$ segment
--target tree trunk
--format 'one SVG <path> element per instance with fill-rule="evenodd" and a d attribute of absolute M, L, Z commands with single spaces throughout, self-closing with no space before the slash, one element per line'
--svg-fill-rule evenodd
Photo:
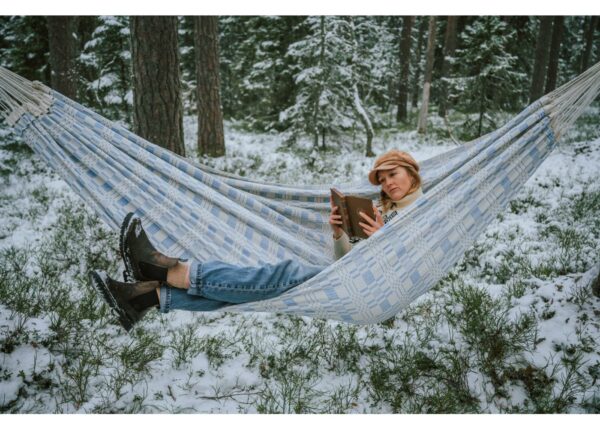
<path fill-rule="evenodd" d="M 535 51 L 535 58 L 534 67 L 532 75 L 532 82 L 530 92 L 530 103 L 540 98 L 543 94 L 550 41 L 552 29 L 552 22 L 553 18 L 549 16 L 540 17 L 540 24 Z"/>
<path fill-rule="evenodd" d="M 423 52 L 423 48 L 425 31 L 427 21 L 425 17 L 421 17 L 419 22 L 419 26 L 417 40 L 417 53 L 416 53 L 414 70 L 415 70 L 413 83 L 412 88 L 412 99 L 411 103 L 413 108 L 416 108 L 418 104 L 418 98 L 422 68 L 421 67 L 421 60 Z"/>
<path fill-rule="evenodd" d="M 592 291 L 594 295 L 600 298 L 600 272 L 598 276 L 592 283 Z"/>
<path fill-rule="evenodd" d="M 478 125 L 478 137 L 482 135 L 483 127 L 483 121 L 486 111 L 486 105 L 485 101 L 486 97 L 486 86 L 485 79 L 483 82 L 481 91 L 480 96 L 480 111 Z"/>
<path fill-rule="evenodd" d="M 546 94 L 552 91 L 556 88 L 560 50 L 564 25 L 564 16 L 554 16 L 552 38 L 548 66 L 545 92 Z"/>
<path fill-rule="evenodd" d="M 77 17 L 73 16 L 48 16 L 47 20 L 49 51 L 49 58 L 51 73 L 51 84 L 52 88 L 69 98 L 77 100 L 77 88 L 78 76 L 77 65 L 78 43 L 76 35 L 78 23 Z"/>
<path fill-rule="evenodd" d="M 427 51 L 427 59 L 424 80 L 423 94 L 421 107 L 419 115 L 418 126 L 418 132 L 421 134 L 426 134 L 428 109 L 433 67 L 435 46 L 436 26 L 436 18 L 433 16 L 429 18 L 429 33 Z"/>
<path fill-rule="evenodd" d="M 456 40 L 457 16 L 447 16 L 447 24 L 444 45 L 444 55 L 442 60 L 440 88 L 439 117 L 446 117 L 448 90 L 447 85 L 443 79 L 449 76 L 450 65 L 449 58 L 453 57 L 456 49 Z"/>
<path fill-rule="evenodd" d="M 587 25 L 584 37 L 585 37 L 585 47 L 582 58 L 581 64 L 581 68 L 580 72 L 583 73 L 589 66 L 592 51 L 594 35 L 596 27 L 598 20 L 598 16 L 595 16 L 586 18 Z"/>
<path fill-rule="evenodd" d="M 366 147 L 365 156 L 370 157 L 376 156 L 372 149 L 372 143 L 374 132 L 372 125 L 367 113 L 362 104 L 359 93 L 357 84 L 355 83 L 353 87 L 354 108 L 356 112 L 359 119 L 363 125 L 365 129 L 367 136 L 367 140 Z"/>
<path fill-rule="evenodd" d="M 177 35 L 177 18 L 166 16 L 132 16 L 130 20 L 133 97 L 133 109 L 134 129 L 135 133 L 148 140 L 172 151 L 185 157 L 185 151 L 183 135 L 183 115 Z"/>
<path fill-rule="evenodd" d="M 317 85 L 315 89 L 315 95 L 313 105 L 312 119 L 313 121 L 312 126 L 314 130 L 314 147 L 318 149 L 319 128 L 318 123 L 318 119 L 320 111 L 319 106 L 319 102 L 323 88 L 322 83 L 325 77 L 321 77 L 321 84 Z M 322 69 L 325 65 L 324 63 L 326 43 L 325 18 L 324 16 L 320 16 L 320 55 L 319 64 Z M 323 148 L 325 148 L 325 142 L 324 131 L 323 134 Z"/>
<path fill-rule="evenodd" d="M 415 18 L 416 17 L 406 16 L 403 19 L 403 25 L 401 34 L 400 49 L 399 53 L 400 57 L 400 76 L 398 98 L 398 105 L 396 121 L 399 122 L 407 122 L 408 89 L 410 68 L 410 51 L 412 39 L 412 29 Z"/>
<path fill-rule="evenodd" d="M 225 155 L 223 121 L 220 94 L 219 52 L 218 35 L 218 18 L 214 16 L 199 16 L 194 19 L 195 39 L 195 48 L 197 79 L 198 130 L 198 150 L 200 155 L 206 155 L 216 157 Z"/>

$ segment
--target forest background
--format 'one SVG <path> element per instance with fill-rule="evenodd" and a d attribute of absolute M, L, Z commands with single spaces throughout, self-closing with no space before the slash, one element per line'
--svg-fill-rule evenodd
<path fill-rule="evenodd" d="M 316 149 L 324 150 L 348 139 L 365 141 L 365 154 L 372 156 L 371 143 L 375 132 L 387 128 L 427 130 L 427 114 L 443 118 L 450 136 L 456 140 L 469 140 L 500 127 L 505 113 L 520 111 L 525 105 L 569 80 L 600 60 L 597 40 L 600 26 L 598 16 L 450 16 L 446 17 L 410 16 L 266 16 L 172 17 L 82 16 L 76 17 L 0 16 L 0 64 L 29 79 L 42 81 L 110 119 L 122 122 L 139 134 L 183 154 L 181 116 L 201 114 L 214 118 L 221 131 L 204 133 L 220 141 L 199 144 L 199 154 L 224 155 L 222 119 L 246 130 L 278 133 L 291 148 L 300 137 L 310 137 Z M 150 121 L 140 103 L 161 90 L 134 80 L 145 65 L 157 69 L 156 76 L 168 74 L 174 63 L 177 74 L 171 81 L 164 113 Z M 149 39 L 159 33 L 163 39 L 147 49 L 158 51 L 156 61 L 132 41 Z M 175 129 L 157 134 L 144 128 L 144 120 Z M 206 65 L 210 54 L 217 59 L 212 69 Z M 460 112 L 460 122 L 452 121 L 453 112 Z M 208 83 L 197 84 L 212 73 Z"/>

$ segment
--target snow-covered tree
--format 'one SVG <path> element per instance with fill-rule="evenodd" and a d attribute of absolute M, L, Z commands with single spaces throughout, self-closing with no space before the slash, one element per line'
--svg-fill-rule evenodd
<path fill-rule="evenodd" d="M 0 16 L 0 65 L 8 68 L 12 71 L 29 79 L 36 80 L 49 84 L 50 80 L 50 70 L 48 65 L 49 47 L 45 16 Z"/>
<path fill-rule="evenodd" d="M 500 17 L 492 16 L 484 16 L 476 19 L 472 24 L 467 26 L 461 36 L 461 48 L 456 51 L 457 61 L 462 67 L 458 77 L 449 80 L 452 86 L 452 95 L 466 112 L 475 112 L 479 113 L 477 121 L 468 124 L 475 134 L 479 135 L 498 126 L 491 118 L 490 114 L 499 109 L 511 110 L 516 107 L 522 107 L 522 102 L 514 103 L 522 93 L 522 88 L 526 87 L 528 76 L 519 70 L 516 63 L 517 57 L 509 53 L 509 47 L 515 43 L 515 31 L 508 26 Z M 484 119 L 489 120 L 484 125 Z"/>
<path fill-rule="evenodd" d="M 290 46 L 287 56 L 295 59 L 294 77 L 296 85 L 296 94 L 295 103 L 283 111 L 280 116 L 280 121 L 287 125 L 291 139 L 301 134 L 307 134 L 313 137 L 314 146 L 318 147 L 320 138 L 324 149 L 326 138 L 334 137 L 358 125 L 365 130 L 367 137 L 366 154 L 372 155 L 371 144 L 374 133 L 369 100 L 377 97 L 381 100 L 386 100 L 389 95 L 387 81 L 390 71 L 383 46 L 387 47 L 393 44 L 392 36 L 388 34 L 384 38 L 381 29 L 374 18 L 321 16 L 323 17 L 307 17 L 306 23 L 310 30 L 308 35 Z"/>
<path fill-rule="evenodd" d="M 350 128 L 353 123 L 352 115 L 348 108 L 352 89 L 352 69 L 350 61 L 352 54 L 352 37 L 348 20 L 334 16 L 307 17 L 307 24 L 310 28 L 309 35 L 290 46 L 287 55 L 295 59 L 296 64 L 294 76 L 297 89 L 295 103 L 280 114 L 280 121 L 289 124 L 290 137 L 296 137 L 301 134 L 307 134 L 313 137 L 314 146 L 318 147 L 320 136 L 322 149 L 324 148 L 326 137 L 338 135 L 340 130 Z"/>
<path fill-rule="evenodd" d="M 180 52 L 181 74 L 181 89 L 184 114 L 197 114 L 196 92 L 197 88 L 196 75 L 196 62 L 194 47 L 194 21 L 195 17 L 186 16 L 178 18 L 178 39 Z"/>
<path fill-rule="evenodd" d="M 303 17 L 289 16 L 258 16 L 254 17 L 224 17 L 220 19 L 221 74 L 224 112 L 237 119 L 241 119 L 252 128 L 260 130 L 279 129 L 279 113 L 293 102 L 294 94 L 294 82 L 291 69 L 292 59 L 285 55 L 290 45 L 306 34 Z"/>
<path fill-rule="evenodd" d="M 121 120 L 131 124 L 131 114 L 132 96 L 130 70 L 131 56 L 129 38 L 130 33 L 128 17 L 120 16 L 99 16 L 98 25 L 91 35 L 91 39 L 85 44 L 79 59 L 84 77 L 82 99 L 97 110 L 100 114 L 114 120 Z"/>

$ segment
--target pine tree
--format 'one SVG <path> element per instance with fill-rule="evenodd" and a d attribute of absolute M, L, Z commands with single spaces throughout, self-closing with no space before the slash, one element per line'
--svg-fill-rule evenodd
<path fill-rule="evenodd" d="M 180 55 L 181 73 L 181 89 L 182 93 L 183 109 L 186 114 L 197 114 L 197 91 L 196 60 L 194 44 L 195 37 L 194 28 L 194 22 L 197 17 L 189 16 L 178 18 L 178 38 Z"/>
<path fill-rule="evenodd" d="M 446 30 L 444 40 L 444 54 L 442 60 L 440 83 L 440 92 L 439 109 L 438 113 L 441 117 L 445 117 L 447 108 L 447 84 L 444 79 L 449 76 L 456 48 L 457 26 L 457 21 L 458 17 L 454 16 L 448 16 Z"/>
<path fill-rule="evenodd" d="M 77 65 L 78 47 L 77 34 L 78 20 L 76 16 L 48 16 L 47 21 L 49 48 L 49 57 L 51 68 L 51 82 L 52 88 L 71 99 L 77 100 L 77 94 L 79 74 Z"/>
<path fill-rule="evenodd" d="M 581 59 L 581 64 L 580 73 L 583 73 L 589 67 L 591 60 L 592 56 L 592 52 L 594 37 L 598 21 L 598 16 L 591 16 L 586 18 L 586 24 L 584 33 L 585 43 L 585 47 L 582 54 Z"/>
<path fill-rule="evenodd" d="M 194 25 L 197 80 L 198 120 L 198 151 L 200 155 L 208 155 L 214 157 L 225 155 L 223 121 L 220 98 L 219 54 L 218 33 L 218 18 L 214 16 L 197 16 Z"/>
<path fill-rule="evenodd" d="M 91 34 L 90 38 L 84 45 L 79 59 L 82 81 L 82 87 L 80 91 L 83 103 L 94 108 L 98 113 L 110 119 L 123 121 L 127 124 L 132 124 L 132 102 L 133 98 L 130 72 L 131 62 L 129 18 L 122 16 L 99 16 L 95 22 L 95 27 Z"/>
<path fill-rule="evenodd" d="M 319 138 L 321 138 L 321 149 L 325 148 L 326 136 L 334 136 L 339 134 L 341 130 L 350 128 L 353 123 L 352 112 L 348 110 L 350 97 L 352 71 L 347 62 L 352 54 L 352 43 L 347 20 L 334 16 L 306 17 L 306 23 L 310 30 L 310 34 L 289 47 L 287 56 L 294 59 L 296 63 L 294 77 L 297 88 L 295 103 L 280 114 L 280 121 L 288 125 L 289 138 L 293 140 L 303 133 L 312 136 L 314 146 L 319 148 Z"/>
<path fill-rule="evenodd" d="M 474 22 L 467 26 L 461 36 L 461 48 L 457 50 L 457 62 L 462 68 L 459 72 L 460 77 L 449 79 L 453 93 L 460 106 L 468 112 L 479 112 L 478 119 L 475 125 L 469 121 L 465 124 L 467 131 L 466 137 L 478 136 L 489 130 L 498 127 L 491 117 L 494 110 L 502 109 L 512 110 L 523 106 L 518 97 L 526 81 L 527 75 L 517 69 L 516 64 L 517 56 L 508 53 L 508 47 L 513 44 L 516 36 L 514 29 L 509 28 L 506 22 L 495 16 L 478 17 Z M 489 125 L 484 127 L 484 118 L 488 119 Z M 475 134 L 470 130 L 476 128 Z"/>
<path fill-rule="evenodd" d="M 584 50 L 584 28 L 585 18 L 580 16 L 564 16 L 563 38 L 559 58 L 557 87 L 580 74 L 581 62 L 581 55 L 577 55 Z"/>
<path fill-rule="evenodd" d="M 540 22 L 535 51 L 535 61 L 532 76 L 529 103 L 531 103 L 540 98 L 543 94 L 550 45 L 551 39 L 553 18 L 549 16 L 540 17 Z"/>
<path fill-rule="evenodd" d="M 374 135 L 374 131 L 371 116 L 365 107 L 364 98 L 365 90 L 375 87 L 376 83 L 386 79 L 383 77 L 385 68 L 376 54 L 381 52 L 373 42 L 373 21 L 369 18 L 364 19 L 349 17 L 352 56 L 350 61 L 351 69 L 351 76 L 350 80 L 352 87 L 352 106 L 358 120 L 362 125 L 366 133 L 365 156 L 370 157 L 375 156 L 372 147 L 372 142 Z M 371 71 L 377 71 L 372 74 Z M 369 70 L 365 69 L 369 66 Z"/>
<path fill-rule="evenodd" d="M 421 85 L 420 84 L 422 75 L 424 68 L 424 58 L 423 54 L 425 49 L 428 21 L 427 17 L 418 17 L 416 20 L 416 25 L 418 32 L 415 43 L 416 47 L 412 50 L 413 54 L 411 62 L 411 68 L 414 72 L 412 77 L 411 88 L 411 104 L 413 108 L 417 108 Z"/>
<path fill-rule="evenodd" d="M 14 72 L 30 80 L 38 80 L 50 86 L 50 68 L 48 64 L 49 50 L 46 20 L 45 16 L 0 16 L 0 23 L 2 30 L 0 41 L 0 64 Z"/>
<path fill-rule="evenodd" d="M 132 61 L 133 89 L 134 98 L 133 107 L 135 133 L 180 155 L 185 155 L 185 150 L 183 136 L 183 114 L 182 109 L 179 52 L 177 37 L 177 18 L 166 16 L 151 16 L 147 17 L 133 16 L 130 20 Z"/>
<path fill-rule="evenodd" d="M 547 71 L 545 93 L 553 91 L 556 87 L 559 60 L 564 24 L 564 16 L 555 16 L 553 22 L 553 28 L 551 46 L 550 50 L 548 67 Z"/>
<path fill-rule="evenodd" d="M 397 122 L 407 122 L 408 89 L 410 74 L 410 63 L 412 39 L 412 30 L 415 19 L 415 17 L 409 16 L 404 16 L 402 20 L 402 34 L 399 47 L 400 65 L 400 75 L 398 89 L 398 93 Z"/>
<path fill-rule="evenodd" d="M 436 18 L 432 16 L 429 18 L 427 50 L 426 59 L 427 57 L 426 64 L 423 89 L 422 103 L 418 120 L 418 132 L 422 134 L 426 134 L 428 109 L 429 102 L 433 68 L 436 33 Z"/>
<path fill-rule="evenodd" d="M 281 129 L 282 124 L 279 120 L 279 114 L 294 102 L 295 90 L 293 75 L 295 68 L 294 58 L 286 55 L 290 45 L 306 36 L 307 30 L 304 17 L 286 16 L 259 16 L 257 17 L 225 17 L 220 19 L 221 37 L 221 71 L 224 114 L 235 119 L 241 119 L 250 127 L 259 130 Z"/>
<path fill-rule="evenodd" d="M 304 133 L 312 136 L 315 148 L 321 142 L 321 148 L 325 148 L 325 138 L 335 137 L 357 125 L 362 126 L 366 134 L 366 155 L 372 156 L 372 140 L 374 136 L 374 117 L 376 112 L 380 114 L 391 105 L 390 89 L 394 80 L 397 64 L 390 62 L 388 53 L 394 46 L 394 36 L 388 29 L 389 20 L 385 18 L 363 17 L 307 17 L 306 24 L 309 28 L 308 35 L 290 46 L 287 56 L 295 61 L 296 102 L 281 113 L 280 120 L 288 125 L 288 133 L 291 140 Z M 374 105 L 382 106 L 378 111 Z"/>

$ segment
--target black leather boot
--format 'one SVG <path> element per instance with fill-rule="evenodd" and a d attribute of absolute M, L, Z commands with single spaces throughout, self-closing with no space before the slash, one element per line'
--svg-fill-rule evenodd
<path fill-rule="evenodd" d="M 90 274 L 90 280 L 93 286 L 100 292 L 107 303 L 116 313 L 122 326 L 129 332 L 134 324 L 141 320 L 150 309 L 158 307 L 159 302 L 156 290 L 163 283 L 159 281 L 151 281 L 132 283 L 123 283 L 110 278 L 107 274 L 101 271 L 92 271 Z"/>
<path fill-rule="evenodd" d="M 166 281 L 168 269 L 174 267 L 178 261 L 186 261 L 178 258 L 169 257 L 161 253 L 153 246 L 144 230 L 142 226 L 141 219 L 135 216 L 134 213 L 129 213 L 125 218 L 121 227 L 120 246 L 121 256 L 125 264 L 124 281 L 144 281 L 155 280 Z"/>

